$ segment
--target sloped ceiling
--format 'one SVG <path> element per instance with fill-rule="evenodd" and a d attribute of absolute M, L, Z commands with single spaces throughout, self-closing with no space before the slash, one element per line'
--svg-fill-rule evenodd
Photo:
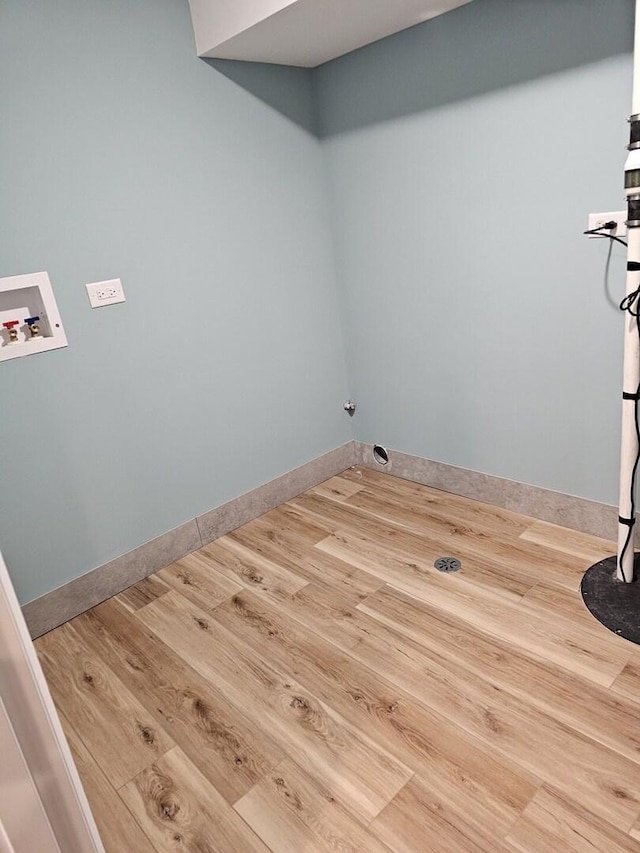
<path fill-rule="evenodd" d="M 190 0 L 198 54 L 204 57 L 228 59 L 308 67 L 314 67 L 370 43 L 466 4 L 473 0 Z"/>

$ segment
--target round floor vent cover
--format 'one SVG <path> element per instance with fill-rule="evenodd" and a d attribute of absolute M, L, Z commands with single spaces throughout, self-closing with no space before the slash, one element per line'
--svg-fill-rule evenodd
<path fill-rule="evenodd" d="M 441 557 L 434 562 L 434 566 L 438 571 L 448 573 L 457 572 L 461 567 L 461 562 L 457 559 L 453 557 Z"/>

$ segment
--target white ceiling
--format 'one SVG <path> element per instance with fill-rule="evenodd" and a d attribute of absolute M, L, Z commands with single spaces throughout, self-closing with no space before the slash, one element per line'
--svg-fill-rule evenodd
<path fill-rule="evenodd" d="M 190 0 L 198 53 L 202 56 L 308 67 L 314 67 L 384 37 L 464 5 L 473 0 Z"/>

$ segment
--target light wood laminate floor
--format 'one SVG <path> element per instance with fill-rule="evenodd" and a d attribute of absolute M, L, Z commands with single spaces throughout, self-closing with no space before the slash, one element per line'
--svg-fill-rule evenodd
<path fill-rule="evenodd" d="M 368 470 L 351 469 L 176 563 L 38 640 L 36 645 L 108 853 L 314 853 L 318 851 L 420 853 L 640 851 L 640 649 L 605 630 L 584 609 L 578 590 L 583 570 L 614 550 L 608 542 Z M 464 566 L 458 574 L 442 575 L 432 565 L 441 555 L 457 556 Z"/>

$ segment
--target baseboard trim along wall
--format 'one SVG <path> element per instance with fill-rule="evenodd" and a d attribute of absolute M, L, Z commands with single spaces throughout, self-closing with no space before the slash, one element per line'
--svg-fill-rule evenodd
<path fill-rule="evenodd" d="M 359 465 L 404 479 L 491 504 L 529 516 L 609 539 L 616 538 L 617 509 L 609 505 L 411 455 L 389 449 L 389 463 L 381 467 L 374 459 L 372 445 L 356 441 L 345 444 L 180 526 L 24 605 L 22 610 L 32 637 L 40 636 L 164 567 L 354 465 Z"/>
<path fill-rule="evenodd" d="M 32 637 L 38 637 L 208 543 L 248 522 L 329 478 L 338 474 L 355 464 L 355 442 L 348 443 L 323 455 L 200 516 L 83 575 L 24 605 L 22 611 Z"/>
<path fill-rule="evenodd" d="M 379 465 L 374 458 L 372 445 L 355 441 L 356 459 L 355 464 L 455 494 L 467 497 L 538 519 L 611 540 L 616 540 L 618 511 L 614 506 L 495 476 L 411 455 L 387 448 L 389 457 L 388 465 Z"/>
<path fill-rule="evenodd" d="M 355 464 L 355 443 L 352 441 L 309 462 L 197 518 L 202 544 L 205 545 L 300 494 L 305 491 L 338 474 Z"/>

